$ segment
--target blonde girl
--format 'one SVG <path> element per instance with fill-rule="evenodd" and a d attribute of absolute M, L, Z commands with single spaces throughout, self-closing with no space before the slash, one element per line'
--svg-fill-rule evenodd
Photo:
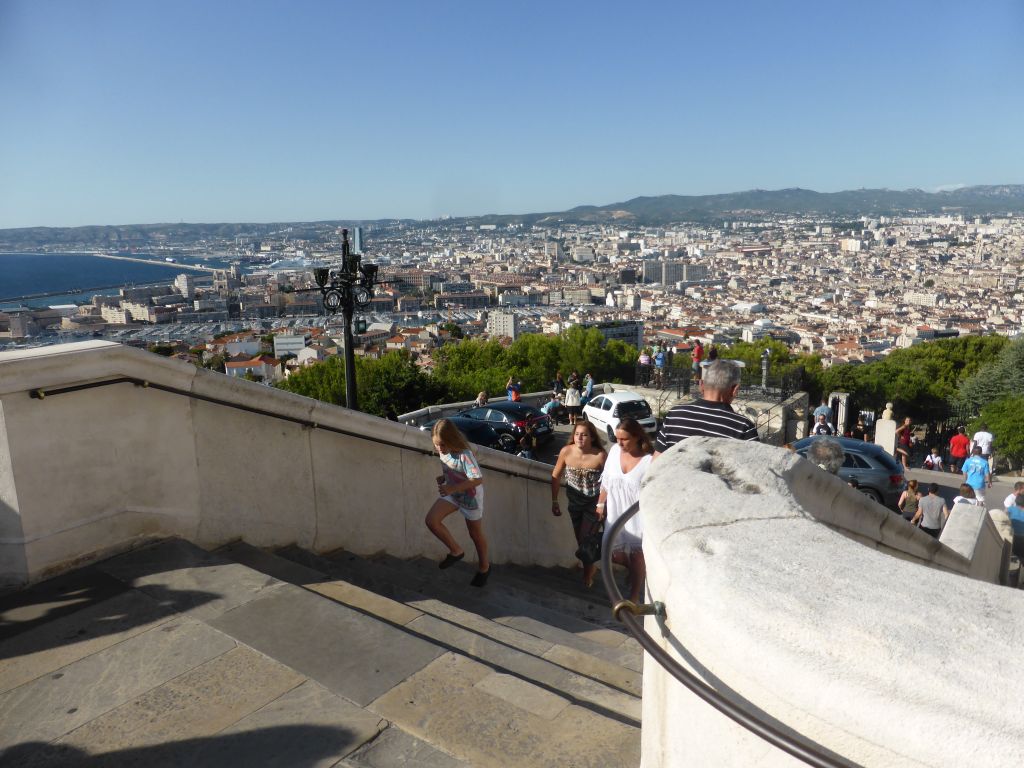
<path fill-rule="evenodd" d="M 475 546 L 478 558 L 478 570 L 471 582 L 471 586 L 482 587 L 486 584 L 489 573 L 488 545 L 482 528 L 483 503 L 484 499 L 482 474 L 477 460 L 464 436 L 449 419 L 441 419 L 433 426 L 432 439 L 443 466 L 443 474 L 437 478 L 438 496 L 425 517 L 426 527 L 448 548 L 448 555 L 438 564 L 441 569 L 448 568 L 463 558 L 465 553 L 443 523 L 445 518 L 456 511 L 460 512 L 465 520 L 469 535 Z"/>

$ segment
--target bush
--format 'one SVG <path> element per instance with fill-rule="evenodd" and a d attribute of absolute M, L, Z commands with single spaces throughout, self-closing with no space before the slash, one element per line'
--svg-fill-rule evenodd
<path fill-rule="evenodd" d="M 984 422 L 994 437 L 993 453 L 1009 460 L 1011 468 L 1019 468 L 1024 460 L 1024 395 L 1006 395 L 990 403 L 982 409 L 980 418 L 971 424 L 972 432 Z"/>

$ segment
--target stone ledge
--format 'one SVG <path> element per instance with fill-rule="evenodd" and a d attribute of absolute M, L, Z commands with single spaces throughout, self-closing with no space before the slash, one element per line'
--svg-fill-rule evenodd
<path fill-rule="evenodd" d="M 725 695 L 861 765 L 961 766 L 975 763 L 1019 765 L 1024 756 L 1024 729 L 1016 715 L 1024 678 L 1024 665 L 1008 665 L 994 649 L 1015 649 L 1024 644 L 1024 595 L 946 571 L 940 566 L 947 557 L 938 541 L 925 547 L 908 538 L 917 555 L 934 555 L 928 567 L 860 545 L 831 526 L 863 531 L 874 546 L 887 527 L 873 523 L 877 506 L 855 492 L 839 506 L 844 484 L 781 448 L 692 437 L 658 459 L 647 478 L 641 495 L 650 593 L 668 607 L 665 622 L 647 619 L 647 630 L 675 657 Z M 693 697 L 655 663 L 644 667 L 644 765 L 792 765 L 792 760 Z M 713 459 L 719 462 L 718 471 L 707 471 Z"/>

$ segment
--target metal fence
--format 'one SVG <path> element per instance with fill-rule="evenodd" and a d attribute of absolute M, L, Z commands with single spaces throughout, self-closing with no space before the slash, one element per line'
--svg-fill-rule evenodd
<path fill-rule="evenodd" d="M 634 385 L 646 388 L 666 391 L 670 390 L 674 391 L 677 398 L 691 394 L 692 378 L 692 373 L 689 367 L 670 366 L 660 367 L 653 365 L 639 365 L 635 366 Z"/>
<path fill-rule="evenodd" d="M 770 371 L 766 373 L 760 368 L 743 368 L 741 374 L 741 391 L 745 393 L 762 395 L 766 400 L 776 400 L 781 401 L 804 389 L 803 369 L 798 369 L 780 374 L 775 374 Z"/>
<path fill-rule="evenodd" d="M 742 368 L 741 373 L 741 391 L 747 395 L 762 397 L 767 400 L 783 401 L 804 388 L 803 369 L 796 369 L 780 374 L 766 373 L 760 368 Z M 658 367 L 654 365 L 639 365 L 635 367 L 634 382 L 636 386 L 659 390 L 674 390 L 677 397 L 688 395 L 695 389 L 695 378 L 690 368 L 678 366 Z"/>

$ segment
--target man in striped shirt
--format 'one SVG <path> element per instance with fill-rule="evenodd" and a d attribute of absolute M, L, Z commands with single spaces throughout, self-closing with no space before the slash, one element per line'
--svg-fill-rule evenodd
<path fill-rule="evenodd" d="M 734 411 L 731 406 L 740 386 L 741 370 L 739 366 L 726 359 L 719 359 L 707 366 L 700 381 L 701 397 L 690 403 L 677 405 L 670 409 L 664 420 L 655 444 L 655 458 L 679 441 L 691 436 L 714 436 L 745 440 L 759 440 L 755 425 L 750 420 Z"/>

